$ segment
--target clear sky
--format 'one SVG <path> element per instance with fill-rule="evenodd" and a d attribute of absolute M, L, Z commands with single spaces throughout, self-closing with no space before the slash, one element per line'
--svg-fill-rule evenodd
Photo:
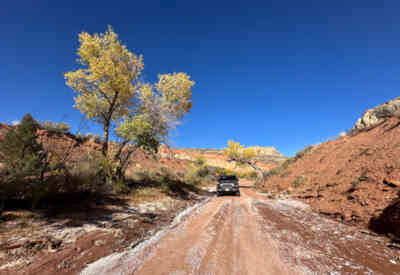
<path fill-rule="evenodd" d="M 305 0 L 253 1 L 217 0 L 155 1 L 109 1 L 63 1 L 20 0 L 16 1 L 3 1 L 0 10 L 0 55 L 2 63 L 0 67 L 2 102 L 0 110 L 0 121 L 9 123 L 29 112 L 38 120 L 66 121 L 77 131 L 82 115 L 72 107 L 74 93 L 65 84 L 62 73 L 78 68 L 76 63 L 79 31 L 104 32 L 110 23 L 131 52 L 144 55 L 146 81 L 154 81 L 158 73 L 187 72 L 196 83 L 193 92 L 193 109 L 171 137 L 171 144 L 178 147 L 217 148 L 225 147 L 228 139 L 234 139 L 246 145 L 274 146 L 283 153 L 290 156 L 306 145 L 327 140 L 352 127 L 358 117 L 367 109 L 399 96 L 400 78 L 400 1 L 355 0 L 315 1 Z M 99 130 L 90 122 L 84 131 L 95 132 Z"/>

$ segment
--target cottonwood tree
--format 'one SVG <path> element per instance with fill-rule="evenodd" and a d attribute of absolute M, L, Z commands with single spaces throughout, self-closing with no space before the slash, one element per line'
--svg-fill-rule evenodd
<path fill-rule="evenodd" d="M 227 157 L 228 161 L 232 161 L 237 163 L 240 165 L 248 165 L 252 167 L 257 173 L 257 179 L 256 183 L 259 184 L 263 183 L 264 181 L 263 171 L 256 164 L 256 153 L 254 149 L 252 148 L 246 148 L 238 142 L 237 142 L 230 140 L 228 142 L 228 147 L 222 149 L 223 154 Z"/>
<path fill-rule="evenodd" d="M 120 163 L 119 169 L 123 169 L 133 151 L 138 148 L 157 148 L 166 138 L 170 129 L 174 127 L 184 115 L 188 113 L 192 106 L 191 99 L 192 95 L 191 90 L 194 83 L 186 73 L 163 74 L 158 76 L 158 82 L 154 84 L 146 83 L 139 80 L 144 66 L 142 57 L 129 51 L 118 38 L 118 36 L 110 26 L 104 34 L 95 34 L 91 35 L 85 32 L 79 34 L 78 61 L 84 68 L 64 74 L 67 85 L 77 92 L 75 99 L 75 106 L 90 119 L 100 123 L 103 127 L 103 136 L 104 140 L 102 151 L 104 157 L 108 157 L 110 130 L 114 129 L 117 136 L 123 140 L 112 158 Z"/>

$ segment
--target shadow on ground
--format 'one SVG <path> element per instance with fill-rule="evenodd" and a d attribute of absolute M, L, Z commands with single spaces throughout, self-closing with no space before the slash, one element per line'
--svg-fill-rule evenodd
<path fill-rule="evenodd" d="M 32 209 L 30 201 L 26 200 L 10 200 L 6 201 L 6 207 L 3 214 L 0 218 L 0 233 L 7 229 L 1 226 L 2 222 L 8 222 L 22 218 L 18 213 L 25 212 L 33 219 L 39 219 L 49 224 L 53 224 L 62 221 L 59 226 L 62 227 L 79 227 L 85 224 L 101 227 L 106 222 L 111 222 L 118 227 L 112 219 L 115 214 L 124 214 L 151 223 L 160 213 L 140 213 L 134 208 L 130 204 L 129 196 L 121 196 L 87 192 L 83 193 L 59 194 L 44 199 L 39 203 L 35 209 Z M 207 191 L 195 185 L 188 184 L 180 181 L 168 179 L 163 182 L 156 181 L 150 182 L 130 183 L 128 192 L 135 192 L 138 188 L 149 187 L 160 188 L 164 194 L 175 199 L 188 202 L 201 200 L 205 197 L 209 197 L 214 196 L 214 192 Z"/>
<path fill-rule="evenodd" d="M 369 229 L 379 234 L 391 235 L 390 234 L 396 236 L 400 241 L 400 197 L 394 200 L 393 200 L 391 204 L 383 210 L 383 211 L 378 217 L 370 219 L 369 225 Z"/>

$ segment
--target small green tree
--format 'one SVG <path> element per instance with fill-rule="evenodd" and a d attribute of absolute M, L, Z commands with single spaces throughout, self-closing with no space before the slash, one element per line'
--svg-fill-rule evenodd
<path fill-rule="evenodd" d="M 36 131 L 38 127 L 38 123 L 33 118 L 30 114 L 26 114 L 19 125 L 14 128 L 9 129 L 5 136 L 4 140 L 0 144 L 0 162 L 4 164 L 3 174 L 4 172 L 2 188 L 0 192 L 3 199 L 12 194 L 8 194 L 12 190 L 15 192 L 31 192 L 32 197 L 34 197 L 37 187 L 32 188 L 28 185 L 26 185 L 27 179 L 36 186 L 40 185 L 43 181 L 45 171 L 48 166 L 47 155 L 44 151 L 41 143 L 37 141 L 37 135 Z"/>
<path fill-rule="evenodd" d="M 5 166 L 6 173 L 12 176 L 33 176 L 37 174 L 41 167 L 41 153 L 44 147 L 37 140 L 37 136 L 36 132 L 38 125 L 37 123 L 30 114 L 26 114 L 19 125 L 15 128 L 11 128 L 7 133 L 4 140 L 0 144 L 0 160 Z"/>

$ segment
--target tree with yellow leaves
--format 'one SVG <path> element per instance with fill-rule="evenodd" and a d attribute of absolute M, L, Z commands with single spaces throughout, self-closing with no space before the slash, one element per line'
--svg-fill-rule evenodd
<path fill-rule="evenodd" d="M 230 140 L 228 142 L 228 147 L 222 149 L 222 153 L 227 157 L 228 161 L 233 161 L 239 164 L 240 165 L 246 165 L 246 164 L 250 166 L 254 169 L 256 170 L 258 176 L 257 179 L 257 183 L 263 183 L 264 179 L 263 172 L 256 164 L 256 153 L 254 149 L 255 148 L 246 148 L 238 142 L 237 142 Z"/>
<path fill-rule="evenodd" d="M 191 90 L 194 83 L 186 73 L 163 74 L 158 76 L 159 80 L 156 84 L 143 83 L 140 78 L 144 65 L 142 56 L 131 52 L 118 40 L 118 36 L 110 26 L 105 33 L 91 35 L 85 32 L 79 34 L 78 62 L 83 68 L 70 72 L 65 73 L 66 84 L 74 90 L 77 94 L 74 107 L 78 108 L 89 119 L 100 123 L 103 127 L 104 141 L 102 151 L 103 155 L 107 158 L 110 130 L 115 129 L 115 134 L 123 140 L 114 157 L 117 160 L 122 161 L 121 157 L 124 147 L 128 144 L 132 144 L 131 148 L 143 147 L 156 149 L 160 143 L 164 142 L 170 129 L 175 126 L 182 117 L 189 112 L 192 106 L 191 99 L 192 95 Z"/>

